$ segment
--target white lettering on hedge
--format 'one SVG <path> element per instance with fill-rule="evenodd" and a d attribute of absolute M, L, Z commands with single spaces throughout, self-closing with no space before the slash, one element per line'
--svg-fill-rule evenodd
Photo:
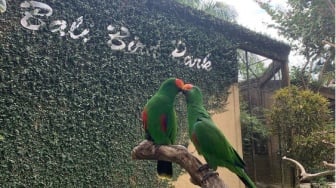
<path fill-rule="evenodd" d="M 125 42 L 122 39 L 127 37 L 131 35 L 130 34 L 128 28 L 122 26 L 119 30 L 115 27 L 111 25 L 108 25 L 107 30 L 113 32 L 113 33 L 108 34 L 110 38 L 107 43 L 111 48 L 113 50 L 123 50 L 126 46 Z"/>
<path fill-rule="evenodd" d="M 131 41 L 128 45 L 128 50 L 130 53 L 134 53 L 138 51 L 138 49 L 142 49 L 146 46 L 140 42 L 139 37 L 135 36 L 133 41 Z"/>
<path fill-rule="evenodd" d="M 187 50 L 186 47 L 185 43 L 183 43 L 183 42 L 179 40 L 177 43 L 176 48 L 172 51 L 171 55 L 174 57 L 180 57 L 184 56 Z M 183 50 L 180 49 L 182 48 Z M 174 41 L 173 42 L 174 44 Z"/>
<path fill-rule="evenodd" d="M 52 15 L 52 8 L 48 5 L 47 4 L 35 1 L 25 1 L 20 4 L 20 6 L 21 8 L 30 9 L 28 12 L 28 10 L 24 12 L 24 16 L 25 15 L 21 20 L 21 25 L 26 28 L 32 30 L 39 30 L 41 26 L 45 26 L 45 22 L 40 18 L 47 17 L 48 17 Z M 32 24 L 30 23 L 34 21 L 31 21 L 32 19 L 37 20 L 37 22 L 40 24 Z"/>
<path fill-rule="evenodd" d="M 116 27 L 112 25 L 108 25 L 107 30 L 113 33 L 108 34 L 110 38 L 107 43 L 110 48 L 117 51 L 126 50 L 126 52 L 133 53 L 137 52 L 138 50 L 143 48 L 146 46 L 142 43 L 140 42 L 139 37 L 135 36 L 133 41 L 132 41 L 127 44 L 126 43 L 124 40 L 126 38 L 131 36 L 129 29 L 123 26 L 122 26 L 119 28 Z M 127 48 L 127 49 L 124 48 L 128 47 Z"/>
<path fill-rule="evenodd" d="M 111 24 L 106 27 L 107 28 L 109 39 L 106 44 L 114 51 L 123 51 L 126 53 L 136 53 L 143 54 L 154 57 L 155 59 L 162 55 L 159 51 L 161 45 L 161 41 L 159 40 L 157 46 L 151 46 L 145 50 L 146 45 L 143 44 L 138 36 L 134 36 L 134 39 L 130 41 L 131 34 L 128 28 L 124 26 L 117 27 Z M 52 8 L 47 4 L 36 1 L 25 1 L 20 4 L 21 9 L 25 9 L 23 17 L 20 22 L 23 27 L 27 29 L 35 31 L 40 29 L 46 25 L 46 19 L 52 16 L 53 12 Z M 71 38 L 76 40 L 82 38 L 85 44 L 89 39 L 88 35 L 89 33 L 89 29 L 83 29 L 80 33 L 77 31 L 84 22 L 83 16 L 79 16 L 71 25 L 67 32 L 68 23 L 64 20 L 54 20 L 50 22 L 49 27 L 50 32 L 57 33 L 62 37 L 69 35 Z M 175 48 L 171 53 L 172 58 L 182 58 L 183 64 L 191 68 L 195 67 L 198 69 L 203 69 L 209 71 L 212 69 L 212 64 L 210 60 L 209 61 L 210 54 L 208 54 L 203 58 L 195 58 L 191 55 L 187 54 L 187 48 L 185 43 L 180 40 L 178 41 L 173 41 Z"/>
<path fill-rule="evenodd" d="M 173 58 L 180 58 L 184 57 L 183 61 L 185 65 L 190 67 L 191 68 L 195 66 L 196 64 L 196 68 L 199 69 L 203 69 L 209 71 L 212 69 L 211 61 L 209 60 L 210 54 L 207 54 L 203 59 L 199 58 L 194 58 L 194 57 L 189 55 L 185 56 L 187 51 L 187 50 L 186 46 L 184 42 L 180 41 L 177 42 L 177 43 L 174 41 L 172 42 L 176 43 L 176 47 L 172 52 L 171 54 Z"/>
<path fill-rule="evenodd" d="M 70 35 L 71 38 L 76 39 L 80 39 L 78 38 L 83 37 L 83 40 L 85 42 L 89 41 L 87 40 L 89 39 L 83 36 L 87 35 L 89 33 L 89 29 L 85 29 L 79 34 L 78 35 L 74 34 L 74 31 L 80 27 L 80 26 L 83 22 L 83 16 L 82 16 L 78 18 L 76 18 L 78 19 L 74 22 L 72 24 L 69 31 Z"/>
<path fill-rule="evenodd" d="M 6 10 L 7 9 L 6 0 L 0 0 L 0 13 L 4 13 Z"/>
<path fill-rule="evenodd" d="M 46 25 L 44 18 L 47 18 L 51 16 L 53 12 L 52 8 L 48 5 L 47 4 L 35 1 L 25 1 L 20 4 L 21 9 L 22 8 L 27 10 L 24 13 L 24 17 L 22 18 L 20 22 L 22 26 L 30 30 L 38 30 L 42 27 Z M 90 39 L 87 38 L 83 36 L 85 36 L 89 33 L 89 29 L 85 29 L 79 34 L 74 34 L 75 30 L 78 29 L 83 22 L 83 16 L 79 17 L 77 20 L 73 22 L 68 32 L 70 36 L 72 39 L 76 39 L 83 38 L 83 41 L 86 42 Z M 67 26 L 67 22 L 64 20 L 53 20 L 49 26 L 51 32 L 59 32 L 60 36 L 65 36 L 66 34 L 65 30 Z M 31 24 L 37 22 L 39 24 Z"/>
<path fill-rule="evenodd" d="M 63 20 L 54 20 L 56 21 L 52 21 L 49 27 L 51 32 L 59 32 L 60 36 L 65 36 L 66 34 L 65 30 L 67 26 L 67 22 Z"/>

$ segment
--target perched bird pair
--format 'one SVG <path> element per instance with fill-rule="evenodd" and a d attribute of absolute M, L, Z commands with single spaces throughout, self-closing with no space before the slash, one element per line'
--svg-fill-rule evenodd
<path fill-rule="evenodd" d="M 209 168 L 216 170 L 219 165 L 225 167 L 237 175 L 246 186 L 250 188 L 254 188 L 255 186 L 244 170 L 245 164 L 244 162 L 222 133 L 213 122 L 209 114 L 203 106 L 203 97 L 201 91 L 198 87 L 191 84 L 186 84 L 180 79 L 174 78 L 170 78 L 162 83 L 158 91 L 146 104 L 142 113 L 143 127 L 146 133 L 146 139 L 153 141 L 156 145 L 170 145 L 175 143 L 177 128 L 177 123 L 176 114 L 174 108 L 175 98 L 179 92 L 183 92 L 186 98 L 189 129 L 189 136 L 199 154 L 203 155 Z M 160 176 L 171 177 L 172 175 L 172 163 L 168 161 L 158 161 L 157 166 L 157 171 Z"/>

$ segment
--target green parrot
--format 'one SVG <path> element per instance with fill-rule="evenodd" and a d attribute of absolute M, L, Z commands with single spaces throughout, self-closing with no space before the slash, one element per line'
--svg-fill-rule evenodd
<path fill-rule="evenodd" d="M 176 113 L 174 107 L 175 103 L 175 99 L 177 95 L 182 89 L 184 84 L 183 80 L 176 78 L 169 78 L 162 83 L 159 89 L 155 95 L 151 97 L 145 106 L 142 112 L 142 117 L 143 127 L 145 131 L 147 140 L 151 140 L 154 144 L 159 145 L 167 145 L 174 144 L 176 138 L 177 128 L 177 122 Z M 157 171 L 159 176 L 171 178 L 173 173 L 172 170 L 172 163 L 167 161 L 157 161 Z"/>
<path fill-rule="evenodd" d="M 256 187 L 252 181 L 244 171 L 245 163 L 239 155 L 235 150 L 230 144 L 223 134 L 217 127 L 206 110 L 203 105 L 203 97 L 201 91 L 198 87 L 191 84 L 185 84 L 183 88 L 183 92 L 186 98 L 189 129 L 189 134 L 190 138 L 199 154 L 204 156 L 207 163 L 206 166 L 214 170 L 219 166 L 225 167 L 237 175 L 246 186 L 250 188 L 254 188 Z"/>

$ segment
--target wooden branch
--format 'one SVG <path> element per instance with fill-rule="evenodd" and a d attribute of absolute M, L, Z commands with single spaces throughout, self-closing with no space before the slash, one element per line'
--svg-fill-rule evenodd
<path fill-rule="evenodd" d="M 326 162 L 327 161 L 323 161 L 323 165 L 327 167 L 331 168 L 335 170 L 336 166 L 335 164 Z"/>
<path fill-rule="evenodd" d="M 322 40 L 322 43 L 325 44 L 331 45 L 330 46 L 335 48 L 336 45 L 335 44 L 325 40 Z"/>
<path fill-rule="evenodd" d="M 281 158 L 284 160 L 286 160 L 291 162 L 295 164 L 299 169 L 301 173 L 300 174 L 299 179 L 300 183 L 301 181 L 313 179 L 313 178 L 318 177 L 329 175 L 331 175 L 335 173 L 335 169 L 333 170 L 329 170 L 312 174 L 311 173 L 307 173 L 304 167 L 297 161 L 293 159 L 289 158 L 285 156 Z"/>
<path fill-rule="evenodd" d="M 335 6 L 332 2 L 331 0 L 327 0 L 327 3 L 330 10 L 333 16 L 334 14 L 335 16 Z"/>
<path fill-rule="evenodd" d="M 159 160 L 170 161 L 178 164 L 188 172 L 191 177 L 191 182 L 196 185 L 200 186 L 203 188 L 227 188 L 223 181 L 217 175 L 211 176 L 202 183 L 202 179 L 206 173 L 211 171 L 207 169 L 200 171 L 198 170 L 203 164 L 195 157 L 190 153 L 187 150 L 184 146 L 178 145 L 164 145 L 158 146 L 153 144 L 153 142 L 146 140 L 144 140 L 137 146 L 132 150 L 132 159 L 143 160 Z"/>

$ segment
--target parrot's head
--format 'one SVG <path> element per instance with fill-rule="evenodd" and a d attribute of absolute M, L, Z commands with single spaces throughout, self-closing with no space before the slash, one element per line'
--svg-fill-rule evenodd
<path fill-rule="evenodd" d="M 175 94 L 175 96 L 178 92 L 182 91 L 182 90 L 184 86 L 184 81 L 182 79 L 176 78 L 170 78 L 166 80 L 161 84 L 160 90 L 161 92 Z"/>
<path fill-rule="evenodd" d="M 184 84 L 183 88 L 182 89 L 184 95 L 185 95 L 187 103 L 188 104 L 194 103 L 195 104 L 202 104 L 203 102 L 203 98 L 202 93 L 199 87 L 196 86 L 191 84 Z"/>

